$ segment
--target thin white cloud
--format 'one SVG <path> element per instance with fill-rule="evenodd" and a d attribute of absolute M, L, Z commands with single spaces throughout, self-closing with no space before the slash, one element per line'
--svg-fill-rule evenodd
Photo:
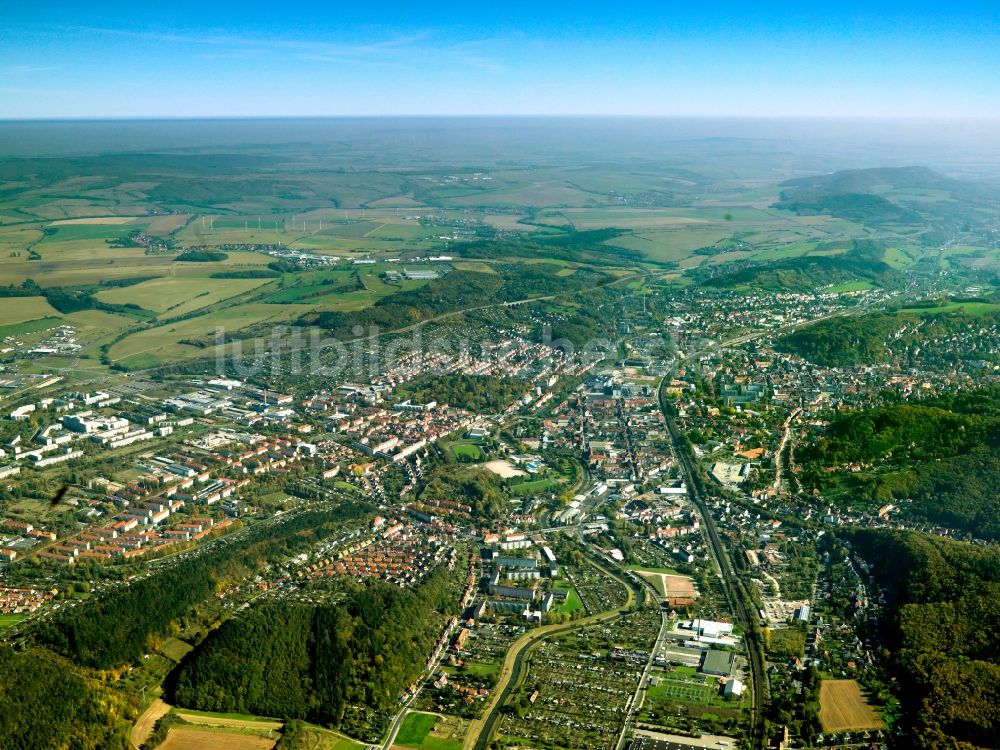
<path fill-rule="evenodd" d="M 247 50 L 234 50 L 215 52 L 205 52 L 198 55 L 199 59 L 210 60 L 247 59 L 261 55 L 261 50 L 255 50 L 249 49 Z"/>
<path fill-rule="evenodd" d="M 79 32 L 170 44 L 184 44 L 223 49 L 207 51 L 198 55 L 203 60 L 239 59 L 271 53 L 296 53 L 297 60 L 320 63 L 384 65 L 411 63 L 415 60 L 433 57 L 439 60 L 486 70 L 499 71 L 504 69 L 497 61 L 478 52 L 484 48 L 502 41 L 493 39 L 476 39 L 443 44 L 436 42 L 431 32 L 425 31 L 362 43 L 329 42 L 311 39 L 270 38 L 219 33 L 192 34 L 169 31 L 145 31 L 99 27 L 75 26 L 68 29 Z"/>
<path fill-rule="evenodd" d="M 41 97 L 57 97 L 72 96 L 80 92 L 67 89 L 45 89 L 21 87 L 0 87 L 0 94 L 13 97 L 28 97 L 34 99 Z"/>
<path fill-rule="evenodd" d="M 427 33 L 415 34 L 360 44 L 331 43 L 313 40 L 244 36 L 222 33 L 193 34 L 157 31 L 143 31 L 100 27 L 76 26 L 69 29 L 89 33 L 158 42 L 228 47 L 238 49 L 249 47 L 274 50 L 296 50 L 321 55 L 352 57 L 377 54 L 396 49 L 405 49 L 427 39 Z"/>
<path fill-rule="evenodd" d="M 27 75 L 57 70 L 55 66 L 14 65 L 0 68 L 0 72 L 11 75 Z"/>

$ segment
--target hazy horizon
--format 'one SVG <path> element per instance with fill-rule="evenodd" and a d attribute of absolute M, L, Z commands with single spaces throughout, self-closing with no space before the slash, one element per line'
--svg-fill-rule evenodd
<path fill-rule="evenodd" d="M 990 121 L 975 120 L 786 118 L 509 117 L 401 117 L 253 118 L 157 118 L 0 121 L 0 158 L 94 155 L 137 152 L 279 152 L 331 168 L 394 168 L 404 164 L 495 168 L 517 163 L 575 164 L 617 162 L 643 168 L 658 165 L 698 169 L 699 163 L 714 162 L 743 174 L 747 153 L 768 154 L 773 170 L 808 173 L 875 166 L 928 166 L 950 174 L 995 181 L 1000 158 L 1000 129 Z"/>

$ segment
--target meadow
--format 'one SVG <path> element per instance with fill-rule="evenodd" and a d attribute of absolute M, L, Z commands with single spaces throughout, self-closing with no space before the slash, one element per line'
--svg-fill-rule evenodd
<path fill-rule="evenodd" d="M 418 712 L 410 712 L 404 720 L 396 737 L 395 745 L 420 750 L 461 750 L 466 724 L 459 719 Z"/>

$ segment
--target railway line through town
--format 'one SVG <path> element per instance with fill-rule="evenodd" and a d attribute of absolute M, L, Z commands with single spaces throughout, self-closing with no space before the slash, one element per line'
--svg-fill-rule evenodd
<path fill-rule="evenodd" d="M 749 598 L 739 578 L 735 575 L 728 550 L 722 541 L 705 498 L 705 491 L 701 477 L 694 467 L 688 447 L 682 438 L 664 399 L 665 391 L 660 387 L 660 402 L 675 455 L 687 483 L 690 495 L 701 517 L 702 525 L 706 532 L 709 550 L 717 568 L 720 582 L 730 607 L 743 630 L 751 685 L 750 726 L 749 733 L 752 749 L 759 750 L 765 746 L 765 724 L 763 716 L 766 692 L 766 675 L 762 644 L 757 624 L 756 614 L 748 604 Z"/>

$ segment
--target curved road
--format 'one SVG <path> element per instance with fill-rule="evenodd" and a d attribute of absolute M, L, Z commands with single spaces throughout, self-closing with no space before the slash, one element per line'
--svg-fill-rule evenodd
<path fill-rule="evenodd" d="M 641 591 L 641 585 L 615 575 L 602 565 L 597 566 L 625 585 L 628 595 L 627 601 L 620 607 L 567 623 L 544 626 L 528 632 L 515 641 L 506 654 L 497 684 L 481 718 L 471 721 L 462 750 L 486 750 L 503 708 L 512 692 L 518 688 L 521 680 L 525 656 L 542 641 L 552 635 L 566 632 L 599 622 L 626 615 L 636 600 L 636 591 Z"/>

